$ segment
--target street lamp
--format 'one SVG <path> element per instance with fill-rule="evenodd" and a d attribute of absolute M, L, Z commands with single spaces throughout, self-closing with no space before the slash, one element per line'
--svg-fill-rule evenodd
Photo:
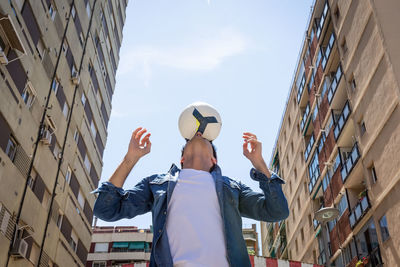
<path fill-rule="evenodd" d="M 327 222 L 331 221 L 335 219 L 339 216 L 339 212 L 340 213 L 338 209 L 333 207 L 324 207 L 315 212 L 314 215 L 315 219 L 321 223 L 322 235 L 323 240 L 325 249 L 324 248 L 326 259 L 325 267 L 326 266 L 330 266 L 330 258 L 328 252 L 328 246 L 327 242 L 326 229 L 325 227 Z"/>

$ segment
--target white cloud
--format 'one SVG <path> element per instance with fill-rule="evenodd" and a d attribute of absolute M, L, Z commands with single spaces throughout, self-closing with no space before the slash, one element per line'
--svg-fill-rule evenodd
<path fill-rule="evenodd" d="M 209 71 L 216 68 L 227 58 L 241 53 L 246 49 L 248 42 L 242 34 L 232 29 L 223 29 L 213 36 L 208 38 L 200 38 L 175 46 L 162 46 L 140 45 L 129 48 L 127 53 L 121 56 L 121 60 L 119 70 L 119 75 L 129 74 L 133 71 L 139 70 L 147 86 L 152 76 L 152 66 L 161 66 L 183 70 L 192 71 Z"/>

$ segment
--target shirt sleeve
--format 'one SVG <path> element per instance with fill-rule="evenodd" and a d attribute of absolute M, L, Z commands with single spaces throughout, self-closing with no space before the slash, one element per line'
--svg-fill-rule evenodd
<path fill-rule="evenodd" d="M 133 188 L 128 191 L 116 186 L 109 182 L 103 182 L 99 188 L 90 193 L 97 193 L 98 197 L 95 202 L 93 212 L 94 215 L 104 221 L 116 221 L 125 218 L 132 218 L 136 216 L 150 211 L 153 203 L 153 198 L 149 184 L 149 178 L 146 178 L 141 181 Z"/>
<path fill-rule="evenodd" d="M 274 173 L 269 177 L 254 168 L 252 168 L 250 172 L 250 177 L 254 180 L 259 182 L 259 185 L 263 193 L 255 192 L 247 186 L 243 184 L 240 184 L 241 188 L 240 196 L 239 209 L 242 216 L 258 220 L 272 222 L 283 220 L 287 218 L 289 214 L 288 204 L 286 198 L 283 193 L 281 186 L 286 182 Z"/>

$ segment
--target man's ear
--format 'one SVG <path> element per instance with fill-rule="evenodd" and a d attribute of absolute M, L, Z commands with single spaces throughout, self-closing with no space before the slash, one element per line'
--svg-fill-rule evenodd
<path fill-rule="evenodd" d="M 182 156 L 180 162 L 182 166 L 185 159 L 184 158 L 184 156 L 183 158 Z"/>
<path fill-rule="evenodd" d="M 213 158 L 211 159 L 213 164 L 217 164 L 217 159 L 215 157 L 211 157 Z"/>

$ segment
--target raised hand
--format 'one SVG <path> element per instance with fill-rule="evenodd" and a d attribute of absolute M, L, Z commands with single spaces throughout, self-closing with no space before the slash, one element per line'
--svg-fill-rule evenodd
<path fill-rule="evenodd" d="M 264 160 L 262 156 L 262 144 L 259 140 L 258 142 L 256 135 L 249 132 L 247 132 L 243 133 L 243 135 L 244 140 L 243 147 L 243 153 L 245 157 L 249 159 L 254 167 L 258 170 L 262 172 L 269 177 L 270 177 L 270 173 Z"/>
<path fill-rule="evenodd" d="M 152 134 L 148 133 L 145 136 L 144 134 L 148 131 L 144 128 L 140 127 L 133 131 L 131 138 L 126 158 L 130 160 L 136 160 L 136 161 L 142 157 L 150 152 L 151 148 L 150 135 Z"/>

